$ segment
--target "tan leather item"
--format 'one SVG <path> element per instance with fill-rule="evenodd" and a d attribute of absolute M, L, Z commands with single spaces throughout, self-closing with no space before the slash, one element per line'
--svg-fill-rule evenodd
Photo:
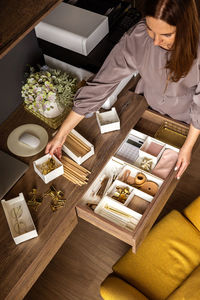
<path fill-rule="evenodd" d="M 146 181 L 140 188 L 140 190 L 152 196 L 156 196 L 155 195 L 158 190 L 158 186 L 157 183 L 156 183 L 152 181 Z"/>

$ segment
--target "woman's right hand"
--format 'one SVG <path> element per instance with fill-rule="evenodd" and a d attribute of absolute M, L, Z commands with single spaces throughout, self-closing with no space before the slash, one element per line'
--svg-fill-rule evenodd
<path fill-rule="evenodd" d="M 66 139 L 67 135 L 61 136 L 60 137 L 57 133 L 54 138 L 47 144 L 45 151 L 46 155 L 48 153 L 52 156 L 54 153 L 60 160 L 62 156 L 62 146 L 64 143 Z"/>
<path fill-rule="evenodd" d="M 84 115 L 80 115 L 75 112 L 72 110 L 67 117 L 61 126 L 59 130 L 52 140 L 47 144 L 45 151 L 46 155 L 48 153 L 51 155 L 55 154 L 59 159 L 61 159 L 62 153 L 62 146 L 64 143 L 68 134 L 84 117 Z"/>

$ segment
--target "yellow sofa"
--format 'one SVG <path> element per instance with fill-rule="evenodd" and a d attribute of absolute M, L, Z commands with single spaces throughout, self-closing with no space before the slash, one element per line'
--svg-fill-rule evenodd
<path fill-rule="evenodd" d="M 113 267 L 113 273 L 108 276 L 101 285 L 100 293 L 104 300 L 161 300 L 165 299 L 170 300 L 200 300 L 200 196 L 184 210 L 182 214 L 175 210 L 171 212 L 166 216 L 156 225 L 152 229 L 143 243 L 138 250 L 137 254 L 133 254 L 131 248 Z"/>

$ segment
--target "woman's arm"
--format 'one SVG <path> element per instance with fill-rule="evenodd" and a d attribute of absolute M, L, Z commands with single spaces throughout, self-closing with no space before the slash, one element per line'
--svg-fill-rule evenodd
<path fill-rule="evenodd" d="M 184 172 L 188 166 L 190 162 L 192 150 L 195 143 L 200 133 L 200 129 L 195 128 L 191 123 L 187 137 L 179 153 L 179 155 L 178 160 L 176 165 L 175 170 L 178 170 L 176 177 L 178 179 L 180 179 L 181 176 Z"/>
<path fill-rule="evenodd" d="M 45 153 L 50 153 L 51 155 L 55 154 L 60 160 L 62 154 L 61 151 L 62 145 L 63 145 L 65 141 L 67 136 L 72 129 L 84 118 L 84 115 L 77 114 L 76 112 L 72 111 L 71 111 L 65 120 L 57 133 L 53 139 L 47 144 L 46 148 Z"/>
<path fill-rule="evenodd" d="M 61 159 L 61 148 L 65 140 L 68 133 L 89 113 L 93 113 L 99 109 L 110 95 L 112 94 L 122 79 L 134 73 L 137 69 L 136 61 L 144 59 L 142 49 L 145 50 L 146 41 L 148 41 L 148 37 L 146 31 L 146 26 L 143 20 L 129 31 L 130 32 L 125 33 L 118 43 L 115 46 L 107 57 L 99 71 L 93 79 L 88 80 L 86 85 L 78 90 L 75 96 L 72 111 L 67 118 L 54 138 L 48 144 L 45 152 L 51 154 L 55 153 Z"/>

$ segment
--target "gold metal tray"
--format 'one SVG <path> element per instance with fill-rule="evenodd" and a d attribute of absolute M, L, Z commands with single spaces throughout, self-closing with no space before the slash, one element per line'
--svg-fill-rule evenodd
<path fill-rule="evenodd" d="M 51 118 L 47 118 L 38 112 L 33 111 L 30 109 L 25 105 L 24 104 L 24 109 L 29 112 L 33 114 L 34 115 L 51 127 L 51 128 L 56 129 L 60 126 L 70 111 L 72 109 L 68 108 L 68 109 L 66 108 L 63 113 L 58 116 L 59 117 Z"/>
<path fill-rule="evenodd" d="M 181 148 L 184 143 L 188 133 L 188 129 L 186 129 L 178 125 L 172 123 L 168 121 L 165 121 L 157 131 L 154 137 L 162 141 L 163 142 L 178 148 Z"/>

